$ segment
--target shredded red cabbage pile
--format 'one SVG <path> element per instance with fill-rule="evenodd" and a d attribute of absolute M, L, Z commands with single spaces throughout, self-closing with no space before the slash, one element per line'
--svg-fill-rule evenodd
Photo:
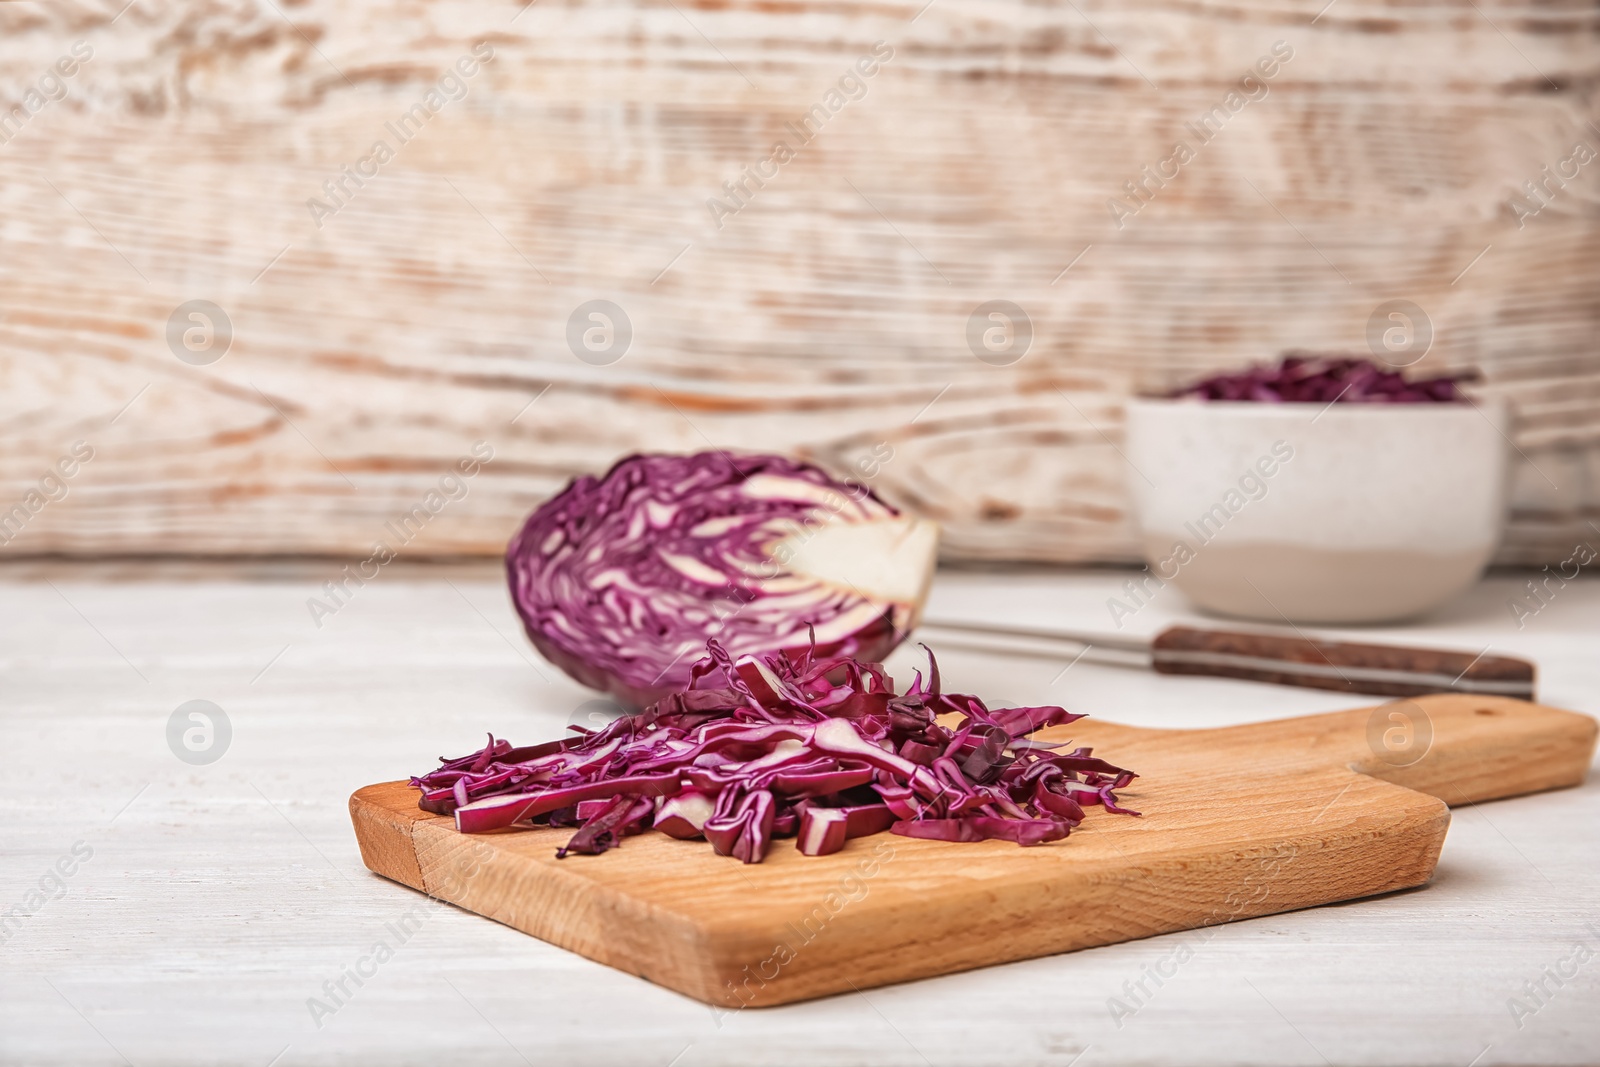
<path fill-rule="evenodd" d="M 1212 376 L 1172 394 L 1176 398 L 1187 397 L 1223 401 L 1346 403 L 1420 403 L 1465 401 L 1457 383 L 1474 377 L 1468 373 L 1408 381 L 1398 371 L 1386 369 L 1365 358 L 1288 354 L 1277 367 L 1254 367 L 1242 372 Z"/>
<path fill-rule="evenodd" d="M 898 695 L 881 665 L 795 652 L 733 660 L 717 642 L 708 643 L 709 656 L 693 667 L 689 688 L 595 732 L 574 725 L 580 736 L 517 749 L 490 736 L 487 746 L 411 780 L 425 811 L 454 815 L 459 831 L 482 832 L 520 824 L 579 827 L 558 855 L 603 853 L 629 835 L 651 827 L 681 839 L 705 838 L 718 854 L 761 863 L 775 839 L 791 837 L 806 856 L 837 852 L 848 839 L 882 832 L 948 841 L 1006 840 L 1032 846 L 1064 838 L 1084 819 L 1084 806 L 1099 804 L 1112 813 L 1139 814 L 1120 807 L 1114 794 L 1137 776 L 1090 754 L 1092 750 L 1030 740 L 1032 732 L 1082 718 L 1055 706 L 989 709 L 975 696 L 942 693 L 932 652 L 926 681 L 919 670 L 907 692 Z M 936 716 L 960 715 L 953 728 L 939 723 Z"/>

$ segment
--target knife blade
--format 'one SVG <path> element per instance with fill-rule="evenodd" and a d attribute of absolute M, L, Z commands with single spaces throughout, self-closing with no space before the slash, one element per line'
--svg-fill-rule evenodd
<path fill-rule="evenodd" d="M 1152 669 L 1158 673 L 1228 677 L 1283 685 L 1379 695 L 1410 696 L 1438 692 L 1475 693 L 1533 700 L 1536 688 L 1536 665 L 1515 657 L 1443 649 L 1330 640 L 1262 631 L 1213 630 L 1173 625 L 1150 638 L 1082 631 L 1019 627 L 941 619 L 923 619 L 917 630 L 943 643 L 1003 654 L 1053 658 L 1075 653 L 1074 658 L 1120 667 Z"/>

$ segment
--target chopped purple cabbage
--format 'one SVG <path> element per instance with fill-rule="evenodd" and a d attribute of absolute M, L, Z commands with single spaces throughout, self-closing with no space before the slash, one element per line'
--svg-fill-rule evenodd
<path fill-rule="evenodd" d="M 1191 397 L 1205 400 L 1224 401 L 1331 403 L 1416 403 L 1465 402 L 1457 383 L 1475 378 L 1472 372 L 1407 381 L 1402 374 L 1363 358 L 1287 353 L 1277 367 L 1252 367 L 1246 371 L 1209 377 L 1171 394 L 1175 398 Z"/>
<path fill-rule="evenodd" d="M 760 863 L 776 838 L 793 837 L 803 855 L 822 855 L 841 850 L 849 839 L 883 832 L 949 841 L 1004 840 L 1031 846 L 1062 839 L 1083 820 L 1088 804 L 1127 815 L 1114 794 L 1137 776 L 1092 755 L 1087 747 L 1059 754 L 1064 746 L 1027 740 L 1028 733 L 1082 718 L 1055 706 L 990 710 L 975 696 L 942 693 L 932 652 L 927 682 L 919 671 L 908 690 L 898 695 L 883 667 L 844 657 L 818 658 L 815 649 L 734 660 L 713 640 L 708 657 L 692 667 L 689 688 L 594 732 L 573 725 L 580 736 L 521 749 L 490 737 L 485 747 L 411 780 L 424 811 L 454 815 L 459 831 L 482 832 L 520 825 L 579 826 L 558 855 L 604 853 L 630 834 L 652 827 L 679 839 L 705 838 L 718 854 Z M 960 716 L 951 727 L 937 721 L 943 715 Z"/>

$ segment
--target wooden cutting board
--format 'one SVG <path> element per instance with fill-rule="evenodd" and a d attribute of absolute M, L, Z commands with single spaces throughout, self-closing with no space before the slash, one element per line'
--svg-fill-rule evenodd
<path fill-rule="evenodd" d="M 456 833 L 452 819 L 422 812 L 404 781 L 367 786 L 351 796 L 350 809 L 364 862 L 372 871 L 597 960 L 725 1009 L 772 1005 L 1382 893 L 1423 884 L 1432 874 L 1450 819 L 1447 807 L 1579 784 L 1591 762 L 1598 724 L 1591 717 L 1504 698 L 1437 695 L 1349 711 L 1214 730 L 1149 730 L 1086 719 L 1038 736 L 1093 745 L 1096 753 L 1141 773 L 1121 801 L 1145 813 L 1139 819 L 1091 809 L 1083 825 L 1063 841 L 1028 849 L 1002 842 L 956 844 L 882 835 L 852 841 L 840 854 L 809 858 L 779 840 L 763 864 L 747 866 L 713 853 L 709 845 L 647 832 L 600 856 L 553 857 L 573 830 L 512 830 L 480 835 Z"/>

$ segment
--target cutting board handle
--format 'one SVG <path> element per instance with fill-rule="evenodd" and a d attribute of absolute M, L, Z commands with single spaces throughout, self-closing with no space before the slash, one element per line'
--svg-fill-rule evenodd
<path fill-rule="evenodd" d="M 1581 784 L 1593 760 L 1599 723 L 1587 715 L 1501 697 L 1454 694 L 1436 694 L 1389 701 L 1372 707 L 1235 728 L 1287 755 L 1297 752 L 1308 761 L 1343 764 L 1364 773 L 1436 797 L 1453 806 Z"/>

